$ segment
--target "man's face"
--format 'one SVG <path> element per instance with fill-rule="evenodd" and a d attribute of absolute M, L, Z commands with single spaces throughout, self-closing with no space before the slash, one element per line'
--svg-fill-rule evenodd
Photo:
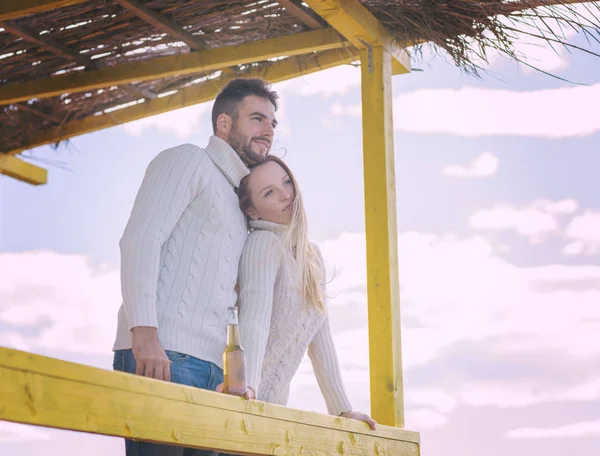
<path fill-rule="evenodd" d="M 263 162 L 268 154 L 272 145 L 274 134 L 274 130 L 277 125 L 277 121 L 275 118 L 275 110 L 273 104 L 266 99 L 252 95 L 248 95 L 242 101 L 238 106 L 237 115 L 233 120 L 227 141 L 238 154 L 244 163 L 249 166 L 254 164 Z"/>

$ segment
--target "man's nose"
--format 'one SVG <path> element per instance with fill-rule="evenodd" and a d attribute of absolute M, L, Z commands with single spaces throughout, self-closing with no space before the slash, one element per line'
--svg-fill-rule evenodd
<path fill-rule="evenodd" d="M 274 129 L 272 125 L 268 122 L 264 122 L 265 126 L 262 133 L 265 136 L 269 137 L 273 137 L 274 135 Z"/>

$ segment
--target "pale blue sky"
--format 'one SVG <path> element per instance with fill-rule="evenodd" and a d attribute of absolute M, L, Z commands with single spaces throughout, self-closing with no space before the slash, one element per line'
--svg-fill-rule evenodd
<path fill-rule="evenodd" d="M 459 451 L 466 456 L 594 455 L 600 444 L 600 351 L 597 336 L 600 325 L 600 192 L 597 178 L 600 167 L 600 122 L 596 113 L 600 95 L 600 60 L 581 53 L 556 58 L 544 54 L 541 62 L 562 77 L 590 85 L 579 88 L 496 58 L 481 80 L 463 74 L 438 58 L 418 66 L 426 71 L 394 77 L 395 114 L 406 128 L 395 131 L 403 324 L 408 428 L 422 431 L 423 455 L 440 456 Z M 116 290 L 118 285 L 118 242 L 147 163 L 161 150 L 185 141 L 204 146 L 210 133 L 207 111 L 191 122 L 193 134 L 178 137 L 168 118 L 136 135 L 122 126 L 79 137 L 55 151 L 46 146 L 31 153 L 39 158 L 63 162 L 68 171 L 50 167 L 48 186 L 33 187 L 2 176 L 0 182 L 0 271 L 0 344 L 109 368 L 112 337 L 119 300 Z M 296 174 L 306 200 L 313 239 L 321 243 L 330 271 L 339 271 L 332 285 L 332 322 L 351 399 L 357 408 L 368 410 L 364 270 L 364 237 L 360 117 L 352 116 L 352 107 L 361 101 L 357 69 L 335 70 L 280 86 L 284 104 L 277 147 L 287 149 L 285 159 Z M 49 455 L 76 438 L 84 442 L 87 437 L 42 430 L 43 441 L 17 430 L 0 427 L 0 449 L 28 456 L 43 447 Z M 323 411 L 323 404 L 308 364 L 302 364 L 289 405 Z M 466 166 L 486 151 L 498 161 L 482 178 L 445 176 L 445 167 Z M 94 454 L 108 454 L 107 448 L 122 448 L 115 439 L 101 438 L 93 447 Z M 51 290 L 34 300 L 27 292 L 42 283 Z M 465 113 L 453 100 L 471 101 L 476 108 Z M 481 88 L 482 93 L 465 92 L 458 98 L 449 89 Z M 536 118 L 561 119 L 554 127 L 536 122 Z M 56 298 L 74 293 L 73 303 L 65 305 Z M 497 120 L 486 126 L 479 121 L 496 112 Z M 43 261 L 30 253 L 39 249 L 49 252 Z M 545 88 L 556 91 L 533 94 Z M 496 96 L 498 90 L 512 92 Z"/>

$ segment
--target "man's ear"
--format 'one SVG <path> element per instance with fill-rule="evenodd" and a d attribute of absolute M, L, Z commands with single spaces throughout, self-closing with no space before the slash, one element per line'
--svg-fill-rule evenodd
<path fill-rule="evenodd" d="M 222 134 L 226 136 L 230 133 L 232 125 L 232 118 L 226 114 L 224 113 L 223 113 L 218 116 L 216 124 L 217 128 L 217 132 Z"/>

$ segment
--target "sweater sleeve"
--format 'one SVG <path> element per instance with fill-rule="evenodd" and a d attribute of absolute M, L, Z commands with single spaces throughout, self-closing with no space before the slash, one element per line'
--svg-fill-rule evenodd
<path fill-rule="evenodd" d="M 239 303 L 240 309 L 240 317 L 239 326 L 241 343 L 246 355 L 246 368 L 247 384 L 258 393 L 262 365 L 265 354 L 271 319 L 275 283 L 282 256 L 279 244 L 279 240 L 276 235 L 268 231 L 257 230 L 251 233 L 246 242 L 240 261 L 238 278 L 240 289 Z"/>
<path fill-rule="evenodd" d="M 319 387 L 324 397 L 329 414 L 334 415 L 340 415 L 341 413 L 351 411 L 352 407 L 346 393 L 341 376 L 341 372 L 328 317 L 326 317 L 321 327 L 309 345 L 308 352 Z M 322 256 L 317 246 L 313 244 L 321 263 L 323 286 L 323 295 L 325 295 L 325 269 Z"/>
<path fill-rule="evenodd" d="M 162 247 L 189 203 L 201 192 L 202 173 L 206 165 L 206 154 L 196 146 L 187 144 L 163 151 L 152 160 L 147 169 L 144 178 L 136 196 L 129 220 L 119 243 L 121 254 L 121 288 L 130 331 L 135 326 L 158 327 L 156 304 L 156 295 L 159 276 L 161 251 Z"/>

